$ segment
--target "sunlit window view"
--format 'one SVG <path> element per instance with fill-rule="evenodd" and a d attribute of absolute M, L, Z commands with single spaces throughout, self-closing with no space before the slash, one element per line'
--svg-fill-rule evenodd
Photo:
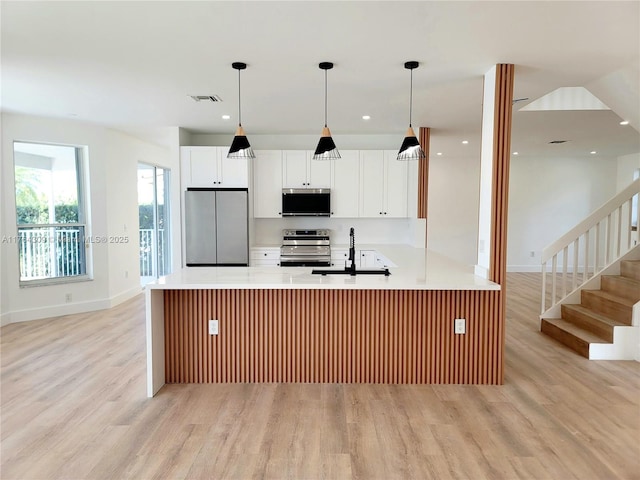
<path fill-rule="evenodd" d="M 138 198 L 140 242 L 140 270 L 141 284 L 143 285 L 159 277 L 170 273 L 169 250 L 169 214 L 168 210 L 169 200 L 169 170 L 144 164 L 138 164 Z"/>
<path fill-rule="evenodd" d="M 18 245 L 21 282 L 43 281 L 68 277 L 78 277 L 86 274 L 85 238 L 86 224 L 82 187 L 82 148 L 67 146 L 14 142 L 15 190 L 18 235 L 15 241 Z"/>

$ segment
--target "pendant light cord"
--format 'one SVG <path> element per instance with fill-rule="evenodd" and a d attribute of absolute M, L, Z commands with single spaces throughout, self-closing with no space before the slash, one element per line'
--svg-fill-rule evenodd
<path fill-rule="evenodd" d="M 413 69 L 411 69 L 410 72 L 410 108 L 409 123 L 409 127 L 412 127 L 412 94 L 413 90 L 412 81 L 413 73 Z"/>
<path fill-rule="evenodd" d="M 325 125 L 323 126 L 327 127 L 327 70 L 324 70 L 325 76 Z"/>
<path fill-rule="evenodd" d="M 241 79 L 240 74 L 241 70 L 239 68 L 238 71 L 238 109 L 239 113 L 238 117 L 239 121 L 239 126 L 241 126 Z"/>

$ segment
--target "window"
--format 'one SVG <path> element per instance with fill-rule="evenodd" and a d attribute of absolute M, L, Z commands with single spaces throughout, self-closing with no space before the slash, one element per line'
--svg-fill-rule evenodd
<path fill-rule="evenodd" d="M 140 244 L 140 270 L 141 282 L 143 286 L 159 277 L 170 273 L 170 245 L 169 241 L 170 225 L 169 199 L 170 170 L 140 163 L 138 167 L 138 196 Z"/>
<path fill-rule="evenodd" d="M 15 191 L 20 275 L 21 284 L 57 283 L 87 277 L 85 246 L 86 221 L 83 189 L 83 148 L 69 146 L 14 142 Z"/>

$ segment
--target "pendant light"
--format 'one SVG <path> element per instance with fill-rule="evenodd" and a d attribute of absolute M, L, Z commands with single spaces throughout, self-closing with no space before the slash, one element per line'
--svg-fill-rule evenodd
<path fill-rule="evenodd" d="M 397 160 L 414 160 L 423 159 L 426 157 L 424 152 L 420 145 L 418 140 L 412 127 L 412 91 L 413 89 L 412 84 L 413 70 L 419 67 L 419 63 L 416 61 L 407 61 L 403 66 L 411 71 L 410 96 L 410 105 L 409 126 L 402 144 L 398 153 Z"/>
<path fill-rule="evenodd" d="M 327 125 L 327 71 L 333 68 L 333 63 L 329 62 L 322 62 L 318 65 L 320 69 L 324 70 L 325 74 L 325 121 L 321 136 L 313 156 L 312 158 L 316 160 L 323 160 L 340 159 L 341 157 L 331 136 L 330 130 Z"/>
<path fill-rule="evenodd" d="M 232 62 L 232 68 L 238 71 L 238 127 L 230 147 L 227 158 L 255 158 L 255 155 L 246 136 L 241 123 L 241 100 L 240 77 L 240 71 L 246 69 L 247 65 L 241 62 Z"/>

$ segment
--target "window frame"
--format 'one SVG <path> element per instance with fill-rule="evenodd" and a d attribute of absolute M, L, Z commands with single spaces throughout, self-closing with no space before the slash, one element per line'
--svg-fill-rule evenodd
<path fill-rule="evenodd" d="M 26 140 L 13 140 L 14 201 L 16 220 L 16 235 L 15 239 L 18 268 L 17 274 L 19 286 L 23 288 L 83 282 L 92 281 L 91 266 L 90 229 L 88 211 L 87 191 L 86 184 L 88 150 L 87 146 L 60 143 L 44 142 L 37 142 Z M 78 219 L 77 223 L 54 223 L 18 224 L 18 209 L 16 194 L 16 152 L 15 147 L 17 143 L 58 147 L 74 148 L 75 157 L 74 161 L 75 165 L 76 183 L 77 213 Z M 79 241 L 85 248 L 78 248 L 79 258 L 78 262 L 83 272 L 76 275 L 60 275 L 53 277 L 23 279 L 22 265 L 20 259 L 21 251 L 20 231 L 28 229 L 52 230 L 52 229 L 66 228 L 77 229 L 82 233 L 82 237 Z"/>

